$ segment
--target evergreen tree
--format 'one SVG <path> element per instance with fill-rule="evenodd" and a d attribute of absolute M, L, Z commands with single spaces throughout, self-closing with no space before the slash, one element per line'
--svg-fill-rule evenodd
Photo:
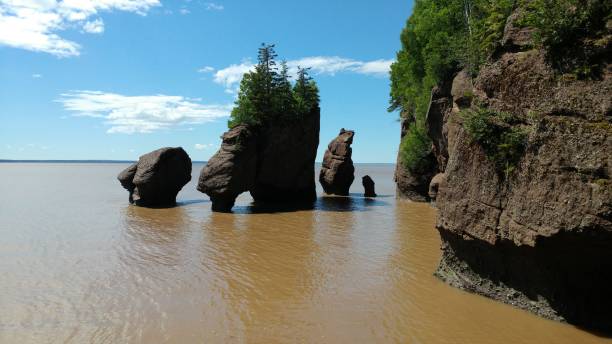
<path fill-rule="evenodd" d="M 310 113 L 313 109 L 319 105 L 319 100 L 318 89 L 316 84 L 308 74 L 308 68 L 305 69 L 298 66 L 298 75 L 297 80 L 293 89 L 294 98 L 295 100 L 297 113 L 301 115 Z"/>
<path fill-rule="evenodd" d="M 286 62 L 282 61 L 280 71 L 275 60 L 277 56 L 273 45 L 262 44 L 258 53 L 258 62 L 253 71 L 246 73 L 241 82 L 237 99 L 228 124 L 230 128 L 240 124 L 264 125 L 274 120 L 295 120 L 317 108 L 319 103 L 318 89 L 315 82 L 311 79 L 306 69 L 298 68 L 298 80 L 293 88 L 290 81 L 289 70 Z"/>
<path fill-rule="evenodd" d="M 293 96 L 292 85 L 291 85 L 288 67 L 286 61 L 282 61 L 280 72 L 277 76 L 274 86 L 274 112 L 279 116 L 286 119 L 291 119 L 294 115 L 296 110 L 295 101 Z"/>

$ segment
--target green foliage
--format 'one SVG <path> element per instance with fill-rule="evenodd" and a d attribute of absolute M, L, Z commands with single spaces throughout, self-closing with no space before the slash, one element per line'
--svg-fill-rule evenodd
<path fill-rule="evenodd" d="M 491 54 L 502 36 L 505 23 L 514 6 L 514 0 L 416 0 L 413 12 L 401 34 L 402 49 L 397 53 L 397 60 L 391 67 L 391 98 L 389 111 L 400 110 L 402 116 L 413 116 L 412 126 L 418 126 L 413 132 L 425 133 L 425 118 L 429 104 L 432 88 L 459 70 L 464 69 L 475 75 L 487 56 Z M 423 140 L 409 140 L 401 145 L 401 157 L 422 157 L 422 148 Z M 412 159 L 410 165 L 419 166 Z M 423 159 L 421 165 L 427 164 L 427 160 Z"/>
<path fill-rule="evenodd" d="M 474 110 L 464 110 L 462 114 L 464 121 L 463 125 L 473 142 L 479 144 L 483 149 L 488 158 L 494 163 L 498 171 L 502 173 L 507 180 L 509 175 L 514 169 L 522 157 L 527 143 L 528 131 L 522 128 L 518 124 L 520 120 L 511 114 L 502 112 L 496 112 L 486 108 L 478 108 Z"/>
<path fill-rule="evenodd" d="M 413 125 L 409 127 L 407 134 L 402 139 L 400 146 L 400 158 L 404 165 L 410 170 L 414 172 L 419 172 L 424 171 L 429 167 L 432 149 L 432 143 L 430 139 L 422 126 Z"/>
<path fill-rule="evenodd" d="M 319 101 L 318 88 L 316 84 L 308 74 L 306 69 L 298 68 L 298 77 L 293 88 L 293 98 L 296 109 L 295 108 L 295 113 L 300 114 L 306 114 L 311 112 L 314 108 L 318 107 Z"/>
<path fill-rule="evenodd" d="M 268 45 L 262 44 L 258 54 L 258 62 L 254 71 L 246 73 L 241 81 L 237 99 L 228 122 L 230 128 L 240 124 L 263 125 L 272 121 L 290 121 L 299 119 L 313 111 L 319 104 L 318 89 L 315 82 L 308 76 L 307 70 L 298 67 L 298 79 L 295 86 L 291 85 L 288 66 L 283 60 L 280 71 L 277 66 L 274 45 Z"/>
<path fill-rule="evenodd" d="M 521 20 L 521 25 L 535 27 L 534 39 L 536 43 L 546 48 L 550 60 L 555 68 L 563 73 L 574 73 L 579 78 L 588 78 L 597 77 L 601 70 L 601 60 L 606 58 L 606 51 L 601 47 L 597 47 L 597 42 L 587 40 L 600 37 L 608 33 L 606 23 L 612 19 L 612 2 L 608 0 L 532 0 L 524 4 L 525 10 Z"/>

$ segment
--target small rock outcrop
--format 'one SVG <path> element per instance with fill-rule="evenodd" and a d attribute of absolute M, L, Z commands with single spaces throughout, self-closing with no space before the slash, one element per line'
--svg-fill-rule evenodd
<path fill-rule="evenodd" d="M 187 153 L 180 147 L 175 148 L 165 147 L 154 151 L 141 156 L 137 162 L 120 173 L 117 177 L 123 187 L 130 192 L 129 198 L 129 202 L 140 206 L 155 207 L 172 206 L 176 204 L 176 197 L 178 193 L 191 179 L 192 162 Z"/>
<path fill-rule="evenodd" d="M 324 156 L 322 166 L 319 177 L 319 180 L 326 194 L 331 194 L 347 196 L 351 185 L 354 180 L 354 169 L 353 162 L 351 158 L 352 154 L 352 150 L 351 145 L 353 141 L 354 131 L 346 130 L 343 128 L 335 139 L 330 142 Z"/>
<path fill-rule="evenodd" d="M 319 131 L 320 111 L 318 107 L 298 121 L 273 123 L 263 126 L 240 124 L 222 135 L 223 142 L 219 150 L 208 162 L 201 172 L 197 189 L 211 197 L 213 211 L 230 212 L 239 194 L 249 191 L 256 203 L 280 203 L 284 205 L 311 206 L 316 199 L 316 192 L 314 164 L 319 141 Z"/>
<path fill-rule="evenodd" d="M 372 178 L 368 175 L 367 175 L 363 177 L 362 178 L 362 184 L 364 188 L 364 197 L 375 197 L 377 196 L 375 192 L 375 183 Z"/>
<path fill-rule="evenodd" d="M 430 200 L 434 203 L 436 199 L 439 191 L 441 187 L 444 187 L 444 184 L 446 180 L 446 176 L 444 173 L 440 173 L 435 176 L 432 179 L 429 186 L 429 192 L 428 192 Z"/>

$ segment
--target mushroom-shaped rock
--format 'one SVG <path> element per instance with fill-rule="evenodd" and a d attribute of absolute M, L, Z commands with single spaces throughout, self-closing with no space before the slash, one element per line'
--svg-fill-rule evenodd
<path fill-rule="evenodd" d="M 375 183 L 372 178 L 368 175 L 367 175 L 363 177 L 362 178 L 362 184 L 364 188 L 364 197 L 375 197 L 377 196 L 375 192 Z"/>
<path fill-rule="evenodd" d="M 176 197 L 178 193 L 191 179 L 191 173 L 192 165 L 191 160 L 186 152 L 180 147 L 175 148 L 169 147 L 165 147 L 146 154 L 140 157 L 138 162 L 132 165 L 120 173 L 117 177 L 123 187 L 130 192 L 129 201 L 137 205 L 149 207 L 172 206 L 176 204 Z"/>
<path fill-rule="evenodd" d="M 233 206 L 235 201 L 239 194 L 249 190 L 254 185 L 256 173 L 257 154 L 256 137 L 250 128 L 246 125 L 238 125 L 222 135 L 222 144 L 218 152 L 211 158 L 203 169 L 200 175 L 197 189 L 209 196 L 212 202 L 212 211 L 229 212 Z"/>
<path fill-rule="evenodd" d="M 354 131 L 346 130 L 343 128 L 335 139 L 331 141 L 325 153 L 319 177 L 319 180 L 326 194 L 332 194 L 345 196 L 349 194 L 349 190 L 354 178 L 354 166 L 351 158 L 352 154 L 352 150 L 351 145 L 353 141 Z"/>

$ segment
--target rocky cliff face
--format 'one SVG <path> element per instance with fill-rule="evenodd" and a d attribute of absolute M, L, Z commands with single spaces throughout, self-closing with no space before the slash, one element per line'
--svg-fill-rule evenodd
<path fill-rule="evenodd" d="M 607 294 L 609 277 L 612 269 L 612 100 L 611 65 L 606 65 L 601 80 L 582 81 L 558 75 L 551 68 L 542 51 L 530 48 L 528 30 L 515 27 L 511 17 L 504 36 L 504 45 L 473 79 L 464 73 L 457 74 L 452 81 L 434 90 L 427 119 L 428 131 L 437 163 L 435 168 L 417 176 L 397 174 L 399 189 L 403 189 L 402 183 L 412 185 L 419 178 L 431 180 L 429 192 L 439 210 L 437 226 L 441 236 L 443 255 L 436 274 L 449 284 L 526 309 L 546 317 L 612 332 L 612 301 Z M 526 134 L 526 146 L 514 168 L 501 172 L 483 146 L 475 141 L 466 128 L 461 110 L 482 107 L 501 113 L 511 113 L 514 117 L 513 127 L 520 127 Z"/>
<path fill-rule="evenodd" d="M 237 196 L 249 190 L 255 202 L 266 203 L 290 203 L 304 205 L 310 204 L 316 200 L 316 192 L 314 166 L 319 140 L 320 113 L 318 108 L 300 120 L 286 123 L 275 123 L 265 126 L 239 125 L 225 133 L 222 137 L 223 142 L 219 150 L 208 162 L 201 172 L 197 189 L 211 197 L 213 211 L 230 211 Z"/>

